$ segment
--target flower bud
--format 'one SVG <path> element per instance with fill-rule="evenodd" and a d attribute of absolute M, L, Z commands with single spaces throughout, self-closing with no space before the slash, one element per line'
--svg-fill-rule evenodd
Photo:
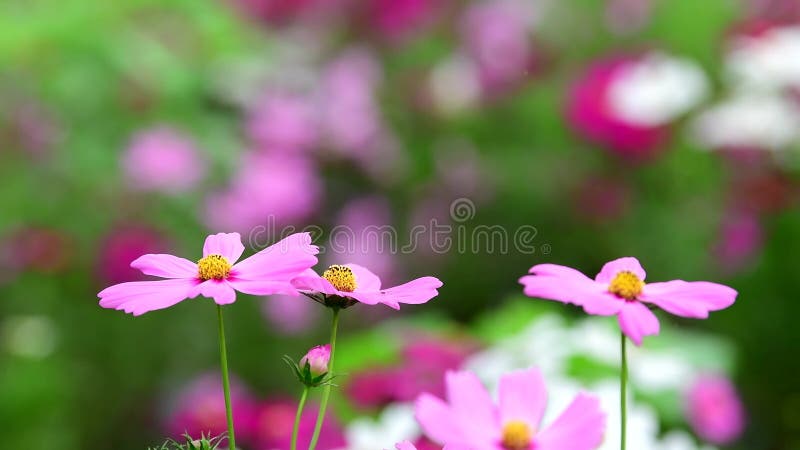
<path fill-rule="evenodd" d="M 317 346 L 312 348 L 300 361 L 300 368 L 304 370 L 308 366 L 311 376 L 315 378 L 325 374 L 328 372 L 328 366 L 331 354 L 331 348 L 329 344 L 327 345 Z"/>

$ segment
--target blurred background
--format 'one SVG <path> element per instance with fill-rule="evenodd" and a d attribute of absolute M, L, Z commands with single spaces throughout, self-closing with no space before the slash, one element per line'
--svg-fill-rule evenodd
<path fill-rule="evenodd" d="M 111 284 L 143 278 L 127 265 L 140 254 L 167 252 L 198 260 L 206 234 L 239 230 L 252 252 L 274 241 L 285 227 L 311 227 L 324 264 L 357 261 L 379 274 L 387 285 L 433 274 L 446 284 L 430 304 L 394 310 L 363 305 L 347 310 L 341 331 L 343 379 L 325 447 L 372 450 L 389 447 L 379 440 L 397 431 L 409 414 L 401 409 L 421 390 L 438 391 L 443 371 L 464 365 L 497 369 L 530 349 L 509 344 L 536 325 L 528 344 L 550 335 L 554 344 L 532 352 L 515 365 L 547 365 L 562 344 L 570 349 L 568 370 L 555 362 L 547 380 L 573 379 L 582 387 L 615 375 L 616 339 L 606 364 L 596 363 L 611 321 L 583 322 L 573 308 L 522 298 L 517 279 L 534 263 L 568 264 L 593 276 L 606 260 L 637 255 L 648 272 L 648 280 L 701 279 L 730 284 L 741 293 L 736 305 L 701 322 L 659 315 L 665 335 L 649 338 L 633 358 L 642 364 L 639 397 L 648 414 L 651 448 L 800 449 L 800 404 L 798 346 L 800 223 L 797 176 L 800 171 L 800 2 L 791 0 L 125 0 L 4 0 L 0 5 L 0 418 L 5 447 L 36 449 L 143 449 L 186 431 L 223 430 L 217 374 L 217 343 L 213 303 L 199 299 L 136 318 L 97 306 L 96 292 Z M 328 338 L 328 312 L 304 298 L 257 298 L 243 295 L 227 311 L 229 362 L 237 378 L 234 403 L 244 449 L 289 449 L 285 434 L 299 389 L 280 356 L 297 357 Z M 437 249 L 423 241 L 413 252 L 389 252 L 376 241 L 355 250 L 328 246 L 331 229 L 339 224 L 359 232 L 373 225 L 393 225 L 402 245 L 415 227 L 435 221 L 469 233 L 482 226 L 531 231 L 525 248 Z M 648 375 L 659 374 L 667 396 L 648 395 Z M 670 348 L 677 350 L 648 366 L 644 360 Z"/>

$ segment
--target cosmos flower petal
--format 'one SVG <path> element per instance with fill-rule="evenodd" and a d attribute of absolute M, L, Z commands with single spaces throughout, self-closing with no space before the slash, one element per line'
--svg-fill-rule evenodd
<path fill-rule="evenodd" d="M 500 429 L 499 414 L 488 392 L 477 377 L 472 372 L 462 371 L 460 372 L 448 372 L 445 379 L 447 394 L 454 420 L 458 423 L 466 442 L 473 443 L 477 446 L 485 442 L 492 442 L 498 434 Z"/>
<path fill-rule="evenodd" d="M 441 443 L 457 441 L 463 439 L 461 431 L 452 414 L 449 406 L 444 401 L 430 394 L 424 393 L 417 400 L 415 404 L 415 416 L 427 436 L 434 441 Z"/>
<path fill-rule="evenodd" d="M 303 291 L 310 291 L 322 293 L 328 295 L 340 295 L 345 294 L 339 292 L 329 281 L 319 275 L 311 269 L 307 269 L 299 275 L 291 280 L 291 284 L 297 289 Z"/>
<path fill-rule="evenodd" d="M 382 295 L 394 302 L 408 304 L 420 304 L 428 302 L 429 300 L 438 295 L 438 290 L 443 284 L 438 278 L 427 276 L 429 277 L 422 277 L 394 287 L 380 291 Z"/>
<path fill-rule="evenodd" d="M 197 264 L 186 259 L 167 254 L 146 254 L 131 262 L 130 266 L 139 270 L 146 275 L 150 275 L 165 278 L 196 278 L 198 274 L 198 269 Z"/>
<path fill-rule="evenodd" d="M 137 316 L 150 311 L 166 308 L 176 304 L 190 296 L 189 294 L 196 284 L 196 280 L 184 279 L 166 279 L 168 280 L 128 282 L 115 285 L 105 289 L 98 294 L 100 307 L 111 308 L 124 311 Z"/>
<path fill-rule="evenodd" d="M 598 283 L 608 284 L 615 278 L 618 273 L 625 271 L 630 272 L 637 276 L 640 280 L 644 281 L 646 277 L 646 273 L 637 258 L 632 257 L 623 257 L 606 263 L 598 274 L 595 279 Z"/>
<path fill-rule="evenodd" d="M 319 251 L 318 247 L 311 244 L 311 237 L 309 233 L 295 233 L 234 265 L 232 271 L 236 278 L 253 280 L 260 279 L 268 279 L 276 281 L 290 281 L 317 263 L 316 255 Z"/>
<path fill-rule="evenodd" d="M 530 369 L 510 372 L 501 377 L 499 385 L 499 409 L 502 423 L 516 420 L 526 423 L 533 429 L 538 429 L 547 404 L 547 394 L 544 381 L 540 371 L 534 367 Z"/>
<path fill-rule="evenodd" d="M 379 291 L 381 287 L 381 281 L 379 277 L 364 267 L 357 264 L 346 264 L 352 271 L 356 280 L 356 290 L 365 291 Z"/>
<path fill-rule="evenodd" d="M 298 291 L 291 283 L 284 281 L 258 280 L 247 280 L 232 278 L 227 280 L 227 283 L 236 290 L 246 294 L 262 296 L 267 295 L 281 294 L 294 296 L 299 295 Z"/>
<path fill-rule="evenodd" d="M 657 335 L 660 330 L 660 325 L 656 317 L 644 304 L 637 302 L 625 302 L 618 316 L 618 321 L 622 332 L 632 340 L 637 346 L 641 345 L 644 336 L 653 335 Z"/>
<path fill-rule="evenodd" d="M 617 315 L 624 305 L 624 302 L 609 293 L 602 293 L 604 294 L 588 297 L 582 303 L 584 311 L 588 314 L 606 316 Z"/>
<path fill-rule="evenodd" d="M 213 298 L 218 305 L 225 305 L 235 302 L 236 298 L 235 290 L 224 280 L 215 280 L 208 280 L 196 285 L 190 292 L 190 297 L 195 298 L 198 294 L 208 298 Z"/>
<path fill-rule="evenodd" d="M 667 282 L 646 284 L 640 300 L 652 303 L 669 313 L 684 317 L 704 319 L 708 317 L 709 312 L 724 309 L 732 305 L 736 299 L 737 293 L 733 288 L 716 283 L 699 281 L 695 282 L 688 282 L 680 280 L 675 280 Z"/>
<path fill-rule="evenodd" d="M 411 442 L 407 441 L 403 441 L 401 442 L 396 444 L 396 449 L 399 450 L 417 450 L 416 448 Z"/>
<path fill-rule="evenodd" d="M 214 254 L 221 255 L 227 259 L 230 264 L 234 264 L 240 257 L 244 251 L 244 246 L 241 241 L 241 237 L 239 233 L 218 233 L 207 237 L 204 244 L 203 253 L 204 257 Z"/>
<path fill-rule="evenodd" d="M 519 281 L 523 286 L 523 292 L 528 296 L 558 301 L 571 304 L 582 305 L 592 300 L 602 300 L 607 289 L 604 285 L 597 283 L 576 270 L 567 267 L 550 264 L 536 265 L 529 271 L 534 274 L 521 277 Z"/>
<path fill-rule="evenodd" d="M 534 447 L 538 450 L 594 450 L 602 443 L 605 426 L 605 416 L 600 407 L 600 403 L 597 398 L 584 394 L 579 394 L 559 417 L 554 422 L 539 433 L 534 439 Z"/>

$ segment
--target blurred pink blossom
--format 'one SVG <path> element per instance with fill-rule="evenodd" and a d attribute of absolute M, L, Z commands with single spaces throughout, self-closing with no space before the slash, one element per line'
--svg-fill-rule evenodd
<path fill-rule="evenodd" d="M 317 305 L 303 297 L 284 295 L 274 295 L 263 300 L 262 305 L 262 312 L 265 318 L 271 324 L 270 329 L 285 335 L 297 335 L 309 330 L 316 325 L 320 318 L 320 310 Z"/>
<path fill-rule="evenodd" d="M 751 212 L 740 211 L 727 214 L 724 218 L 717 235 L 717 240 L 713 249 L 713 254 L 718 265 L 727 272 L 735 272 L 750 262 L 763 245 L 763 231 L 757 215 Z"/>
<path fill-rule="evenodd" d="M 53 228 L 34 226 L 19 227 L 0 238 L 0 283 L 12 279 L 15 274 L 28 270 L 32 270 L 49 274 L 58 272 L 67 268 L 73 257 L 73 244 L 69 236 L 59 230 Z"/>
<path fill-rule="evenodd" d="M 250 111 L 245 125 L 248 137 L 260 147 L 272 150 L 287 151 L 306 151 L 315 146 L 318 140 L 318 118 L 315 110 L 316 106 L 308 97 L 300 94 L 282 94 L 272 93 L 264 96 Z"/>
<path fill-rule="evenodd" d="M 165 126 L 161 126 L 138 132 L 133 135 L 130 143 L 122 156 L 121 163 L 129 185 L 132 189 L 146 191 L 159 191 L 172 194 L 188 191 L 195 187 L 204 177 L 206 170 L 206 163 L 190 138 L 171 128 Z"/>
<path fill-rule="evenodd" d="M 172 437 L 177 439 L 185 433 L 195 437 L 199 436 L 203 433 L 214 436 L 227 432 L 226 415 L 223 391 L 219 375 L 213 374 L 204 374 L 187 385 L 178 393 L 171 413 L 165 423 L 166 432 Z M 234 377 L 231 381 L 231 399 L 237 439 L 246 444 L 252 442 L 258 409 L 256 401 L 245 387 Z"/>
<path fill-rule="evenodd" d="M 399 40 L 410 37 L 421 32 L 429 25 L 435 21 L 437 14 L 443 6 L 444 0 L 372 0 L 367 2 L 369 10 L 369 16 L 373 28 L 390 40 Z"/>
<path fill-rule="evenodd" d="M 631 189 L 617 178 L 609 177 L 592 176 L 581 181 L 574 193 L 574 207 L 579 215 L 593 222 L 600 223 L 613 222 L 623 217 L 631 207 Z"/>
<path fill-rule="evenodd" d="M 243 157 L 241 164 L 229 187 L 208 197 L 206 202 L 205 223 L 211 229 L 237 230 L 247 234 L 256 226 L 268 226 L 273 223 L 280 226 L 303 221 L 313 213 L 320 199 L 322 187 L 314 164 L 306 157 L 277 154 L 249 153 Z"/>
<path fill-rule="evenodd" d="M 745 411 L 737 390 L 731 381 L 722 375 L 705 375 L 694 381 L 689 390 L 686 400 L 686 407 L 687 419 L 698 436 L 710 443 L 717 445 L 727 445 L 737 440 L 745 429 Z"/>
<path fill-rule="evenodd" d="M 130 281 L 149 279 L 138 270 L 130 267 L 130 263 L 144 254 L 151 254 L 165 253 L 170 249 L 165 237 L 156 230 L 146 225 L 124 225 L 113 229 L 101 242 L 97 262 L 97 270 L 100 277 L 105 283 L 114 284 Z"/>
<path fill-rule="evenodd" d="M 272 399 L 262 403 L 256 422 L 256 450 L 289 450 L 291 445 L 291 438 L 297 405 L 295 400 Z M 317 449 L 322 450 L 334 450 L 343 448 L 346 446 L 343 432 L 340 425 L 335 418 L 329 415 L 325 420 L 320 434 Z M 298 438 L 298 448 L 307 448 L 316 422 L 317 408 L 313 404 L 306 407 L 301 417 Z"/>

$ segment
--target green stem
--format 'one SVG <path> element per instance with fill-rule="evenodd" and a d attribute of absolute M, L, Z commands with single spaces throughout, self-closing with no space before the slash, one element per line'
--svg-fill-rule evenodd
<path fill-rule="evenodd" d="M 327 383 L 324 387 L 318 415 L 313 435 L 308 450 L 313 450 L 315 449 L 324 420 L 331 389 L 331 384 Z M 331 351 L 328 367 L 328 374 L 334 374 L 334 362 L 338 324 L 339 320 L 339 308 L 333 307 L 333 315 L 330 341 Z"/>
<path fill-rule="evenodd" d="M 628 373 L 626 349 L 626 337 L 624 333 L 621 333 L 621 362 L 620 385 L 620 411 L 621 415 L 620 422 L 620 435 L 621 450 L 626 450 L 627 403 L 627 383 Z"/>
<path fill-rule="evenodd" d="M 297 450 L 297 443 L 299 428 L 303 410 L 306 402 L 309 390 L 309 386 L 304 386 L 303 392 L 300 399 L 297 410 L 292 435 L 291 446 L 291 450 Z"/>
<path fill-rule="evenodd" d="M 236 450 L 233 418 L 230 395 L 230 387 L 227 360 L 227 356 L 224 329 L 224 323 L 222 309 L 221 305 L 217 305 L 219 333 L 220 357 L 224 396 L 225 401 L 226 415 L 228 430 L 228 434 L 229 450 Z"/>

